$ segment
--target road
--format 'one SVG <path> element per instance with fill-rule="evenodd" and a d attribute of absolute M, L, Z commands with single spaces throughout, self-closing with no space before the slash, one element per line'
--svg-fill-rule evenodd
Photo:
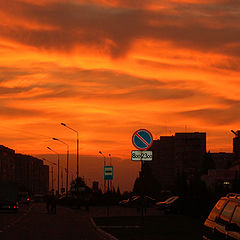
<path fill-rule="evenodd" d="M 57 207 L 57 214 L 46 214 L 45 203 L 36 203 L 28 207 L 21 208 L 18 214 L 10 213 L 0 213 L 0 240 L 13 240 L 20 239 L 26 240 L 30 239 L 37 240 L 56 240 L 54 239 L 63 240 L 69 240 L 73 239 L 82 240 L 105 240 L 110 239 L 104 236 L 95 229 L 90 221 L 89 214 L 83 210 L 74 210 L 58 206 Z"/>

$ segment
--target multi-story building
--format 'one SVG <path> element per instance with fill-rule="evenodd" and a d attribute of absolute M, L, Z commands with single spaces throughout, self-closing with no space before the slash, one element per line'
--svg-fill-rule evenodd
<path fill-rule="evenodd" d="M 41 165 L 40 170 L 40 186 L 39 193 L 43 194 L 47 194 L 49 190 L 49 166 L 47 165 Z"/>
<path fill-rule="evenodd" d="M 190 174 L 197 169 L 200 169 L 202 166 L 203 160 L 206 153 L 206 133 L 203 133 L 195 132 L 193 133 L 176 133 L 175 136 L 175 158 L 178 170 L 180 173 L 185 172 L 183 173 L 188 173 Z"/>
<path fill-rule="evenodd" d="M 0 181 L 4 181 L 13 182 L 15 181 L 15 151 L 6 147 L 2 145 L 0 145 Z"/>
<path fill-rule="evenodd" d="M 233 149 L 234 159 L 235 163 L 240 163 L 240 133 L 239 129 L 236 133 L 235 131 L 235 137 L 233 139 Z"/>
<path fill-rule="evenodd" d="M 165 137 L 160 137 L 160 139 L 158 140 L 154 140 L 152 145 L 150 149 L 149 150 L 153 151 L 153 160 L 150 162 L 144 163 L 149 165 L 151 169 L 153 175 L 156 180 L 157 181 L 158 181 L 162 188 L 167 188 L 172 185 L 174 184 L 175 176 L 176 163 L 175 160 L 175 140 L 174 136 L 163 136 Z"/>
<path fill-rule="evenodd" d="M 211 157 L 215 165 L 215 168 L 218 169 L 229 169 L 232 165 L 234 161 L 234 154 L 232 153 L 221 152 L 217 153 L 210 153 L 210 157 Z"/>
<path fill-rule="evenodd" d="M 0 144 L 0 181 L 5 182 L 12 182 L 18 185 L 20 191 L 27 191 L 33 194 L 36 193 L 41 193 L 46 194 L 49 190 L 49 168 L 47 165 L 43 165 L 43 161 L 37 158 L 31 156 L 19 154 L 15 154 L 15 151 L 4 146 Z"/>
<path fill-rule="evenodd" d="M 153 144 L 149 150 L 153 151 L 153 160 L 144 164 L 148 164 L 151 168 L 152 173 L 154 177 L 160 184 L 162 188 L 167 190 L 171 188 L 174 184 L 176 179 L 177 174 L 185 174 L 185 176 L 189 176 L 202 167 L 203 160 L 206 153 L 206 133 L 200 133 L 197 132 L 193 133 L 176 133 L 175 136 L 163 136 L 158 140 L 154 140 Z"/>
<path fill-rule="evenodd" d="M 33 194 L 38 193 L 44 193 L 48 192 L 49 180 L 49 167 L 45 165 L 43 165 L 43 161 L 37 158 L 31 156 L 19 154 L 16 154 L 16 168 L 15 172 L 16 176 L 16 181 L 18 184 L 20 188 Z"/>

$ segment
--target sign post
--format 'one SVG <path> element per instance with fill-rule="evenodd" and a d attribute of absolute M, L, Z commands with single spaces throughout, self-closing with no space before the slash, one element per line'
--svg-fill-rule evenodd
<path fill-rule="evenodd" d="M 108 180 L 108 184 L 107 199 L 107 216 L 109 216 L 109 180 L 113 180 L 113 166 L 104 166 L 104 180 Z"/>
<path fill-rule="evenodd" d="M 142 197 L 142 209 L 141 213 L 142 221 L 142 226 L 144 226 L 144 176 L 143 165 L 143 161 L 152 161 L 152 151 L 146 151 L 152 146 L 153 140 L 152 134 L 147 130 L 145 129 L 140 129 L 136 131 L 135 131 L 132 137 L 132 142 L 135 147 L 141 151 L 137 151 L 133 150 L 132 153 L 132 161 L 141 161 L 141 174 L 140 176 L 142 184 L 141 199 Z"/>

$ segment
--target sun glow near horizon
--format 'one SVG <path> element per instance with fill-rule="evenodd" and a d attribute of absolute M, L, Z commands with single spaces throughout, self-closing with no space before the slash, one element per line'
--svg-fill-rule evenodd
<path fill-rule="evenodd" d="M 46 138 L 56 137 L 68 140 L 74 149 L 74 135 L 58 124 L 64 121 L 79 131 L 81 136 L 81 150 L 83 154 L 90 155 L 95 154 L 97 149 L 109 149 L 113 155 L 125 159 L 132 148 L 131 135 L 137 128 L 146 128 L 153 132 L 153 136 L 169 135 L 169 132 L 185 131 L 185 126 L 189 126 L 187 130 L 207 132 L 208 146 L 212 151 L 217 150 L 232 151 L 232 136 L 229 129 L 239 129 L 239 49 L 240 40 L 238 32 L 240 28 L 236 23 L 239 19 L 233 1 L 163 1 L 160 5 L 159 1 L 140 1 L 127 2 L 122 0 L 110 1 L 101 0 L 43 1 L 37 3 L 32 0 L 13 0 L 7 4 L 0 0 L 0 15 L 2 19 L 0 26 L 0 57 L 1 144 L 29 153 L 45 153 Z"/>

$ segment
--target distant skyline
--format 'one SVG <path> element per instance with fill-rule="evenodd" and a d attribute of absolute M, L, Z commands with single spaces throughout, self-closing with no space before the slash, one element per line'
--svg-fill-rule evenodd
<path fill-rule="evenodd" d="M 240 25 L 239 2 L 232 0 L 135 0 L 131 1 L 121 0 L 14 0 L 8 1 L 0 0 L 0 143 L 21 153 L 33 155 L 50 153 L 45 147 L 50 146 L 63 155 L 66 151 L 61 143 L 53 142 L 52 137 L 60 138 L 70 145 L 70 153 L 75 155 L 76 139 L 74 133 L 60 125 L 62 121 L 80 132 L 80 155 L 96 156 L 97 160 L 93 160 L 91 164 L 97 164 L 99 150 L 123 161 L 130 167 L 130 153 L 134 148 L 131 142 L 132 135 L 137 129 L 144 128 L 150 130 L 155 140 L 162 135 L 171 135 L 177 132 L 207 132 L 207 150 L 214 152 L 231 152 L 233 135 L 230 130 L 240 130 L 240 90 L 239 86 L 240 68 Z"/>

